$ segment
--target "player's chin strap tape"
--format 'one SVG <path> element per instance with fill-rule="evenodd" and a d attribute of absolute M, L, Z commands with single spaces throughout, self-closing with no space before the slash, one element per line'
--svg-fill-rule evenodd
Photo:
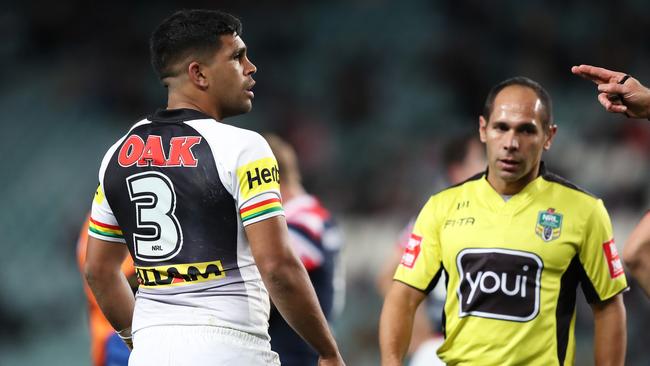
<path fill-rule="evenodd" d="M 117 331 L 118 336 L 124 341 L 127 346 L 131 349 L 133 348 L 132 335 L 131 331 L 131 327 L 127 327 L 127 328 Z"/>

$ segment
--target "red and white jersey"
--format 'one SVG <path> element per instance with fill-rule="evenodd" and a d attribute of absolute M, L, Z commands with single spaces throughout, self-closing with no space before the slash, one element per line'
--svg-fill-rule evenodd
<path fill-rule="evenodd" d="M 135 265 L 140 285 L 137 296 L 132 331 L 155 325 L 213 325 L 231 328 L 268 338 L 269 297 L 257 268 L 244 232 L 244 226 L 283 214 L 279 189 L 279 174 L 276 161 L 266 141 L 258 133 L 220 123 L 194 109 L 160 110 L 134 125 L 127 134 L 110 148 L 103 159 L 99 173 L 99 185 L 93 202 L 89 235 L 104 240 L 127 244 Z"/>
<path fill-rule="evenodd" d="M 332 221 L 330 213 L 320 203 L 313 195 L 303 194 L 284 202 L 284 209 L 289 230 L 290 238 L 290 242 L 295 252 L 299 257 L 309 272 L 322 266 L 326 259 L 326 252 L 338 252 L 342 245 L 342 239 L 339 231 Z"/>

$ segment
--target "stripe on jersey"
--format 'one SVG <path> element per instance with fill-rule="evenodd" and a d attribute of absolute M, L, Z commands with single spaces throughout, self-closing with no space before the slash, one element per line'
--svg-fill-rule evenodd
<path fill-rule="evenodd" d="M 283 211 L 282 204 L 280 198 L 274 193 L 269 192 L 258 196 L 248 201 L 240 208 L 240 212 L 242 223 L 245 223 L 251 220 L 271 213 Z"/>
<path fill-rule="evenodd" d="M 89 231 L 96 234 L 103 236 L 122 239 L 123 237 L 123 233 L 120 227 L 118 226 L 102 223 L 91 218 L 89 220 Z"/>
<path fill-rule="evenodd" d="M 196 263 L 174 264 L 150 267 L 145 267 L 135 266 L 136 272 L 140 286 L 149 287 L 168 287 L 222 279 L 227 276 L 220 259 L 215 261 Z"/>
<path fill-rule="evenodd" d="M 288 224 L 290 239 L 291 237 L 291 244 L 294 251 L 298 256 L 307 270 L 310 271 L 320 267 L 325 259 L 323 253 L 323 251 L 315 241 L 320 239 L 315 239 L 310 236 L 308 232 L 305 232 L 304 227 L 298 227 L 292 224 Z"/>

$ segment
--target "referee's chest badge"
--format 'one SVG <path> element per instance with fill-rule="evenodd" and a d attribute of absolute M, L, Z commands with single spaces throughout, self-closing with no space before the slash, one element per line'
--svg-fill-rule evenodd
<path fill-rule="evenodd" d="M 545 241 L 548 242 L 558 238 L 561 234 L 561 230 L 563 218 L 563 215 L 556 212 L 554 208 L 549 208 L 548 210 L 539 212 L 535 230 L 536 235 L 537 235 Z"/>

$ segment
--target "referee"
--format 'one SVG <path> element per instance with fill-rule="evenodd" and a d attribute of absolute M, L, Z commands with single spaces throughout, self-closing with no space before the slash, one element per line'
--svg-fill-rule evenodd
<path fill-rule="evenodd" d="M 447 296 L 443 314 L 445 340 L 437 353 L 444 362 L 453 365 L 573 365 L 575 353 L 574 333 L 576 292 L 579 284 L 593 309 L 595 328 L 595 358 L 598 365 L 624 365 L 626 338 L 625 311 L 621 293 L 628 287 L 614 242 L 610 220 L 602 201 L 547 170 L 541 159 L 543 151 L 550 148 L 557 130 L 553 122 L 550 96 L 538 83 L 522 76 L 502 81 L 488 93 L 479 129 L 481 141 L 486 144 L 488 170 L 432 196 L 420 212 L 384 303 L 380 323 L 380 342 L 383 366 L 400 365 L 408 345 L 414 311 L 444 271 L 447 279 Z"/>

